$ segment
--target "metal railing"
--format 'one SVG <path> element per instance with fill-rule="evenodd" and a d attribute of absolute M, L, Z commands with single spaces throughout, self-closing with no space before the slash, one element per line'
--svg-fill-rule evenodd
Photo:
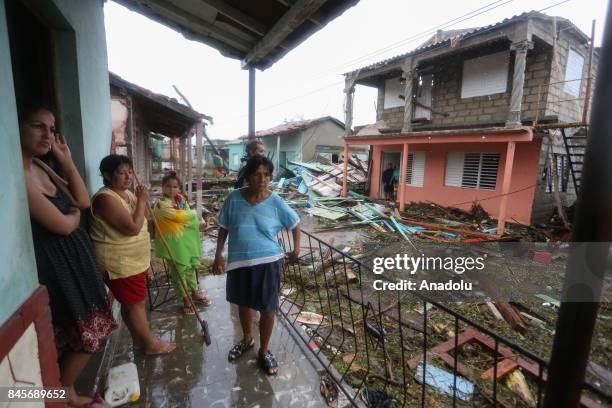
<path fill-rule="evenodd" d="M 365 262 L 330 245 L 310 234 L 302 231 L 301 256 L 297 263 L 285 264 L 281 286 L 280 311 L 297 336 L 312 353 L 348 400 L 356 406 L 385 407 L 497 406 L 508 407 L 541 407 L 548 363 L 532 352 L 452 309 L 449 305 L 434 301 L 415 291 L 377 291 L 372 288 L 373 279 L 385 279 L 380 275 L 375 275 Z M 611 397 L 593 385 L 584 383 L 582 406 L 604 406 L 612 401 Z M 525 392 L 508 385 L 508 375 L 517 370 L 529 389 Z M 286 230 L 278 238 L 287 252 L 293 245 Z"/>
<path fill-rule="evenodd" d="M 568 80 L 552 82 L 538 86 L 535 114 L 534 125 L 537 125 L 540 120 L 549 116 L 557 116 L 557 122 L 584 122 L 583 112 L 585 104 L 586 93 L 585 89 L 587 80 L 594 80 L 594 78 L 586 77 Z"/>

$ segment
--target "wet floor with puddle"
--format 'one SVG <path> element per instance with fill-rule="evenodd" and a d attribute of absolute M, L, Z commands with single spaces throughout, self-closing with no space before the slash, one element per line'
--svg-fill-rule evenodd
<path fill-rule="evenodd" d="M 319 390 L 319 368 L 303 350 L 290 333 L 290 329 L 280 316 L 276 322 L 270 348 L 279 362 L 278 376 L 268 376 L 259 369 L 256 362 L 257 336 L 255 348 L 249 351 L 236 362 L 228 362 L 227 354 L 230 349 L 242 336 L 236 307 L 229 304 L 225 299 L 225 276 L 205 276 L 200 283 L 214 304 L 201 310 L 203 319 L 207 320 L 211 334 L 212 345 L 205 347 L 199 325 L 194 316 L 183 316 L 180 311 L 181 302 L 174 301 L 167 303 L 151 314 L 151 326 L 157 336 L 177 343 L 177 350 L 169 355 L 147 357 L 133 353 L 129 332 L 124 325 L 112 336 L 108 349 L 111 354 L 111 367 L 131 361 L 137 365 L 140 380 L 141 398 L 127 406 L 136 407 L 326 407 Z M 259 331 L 254 323 L 254 334 Z"/>

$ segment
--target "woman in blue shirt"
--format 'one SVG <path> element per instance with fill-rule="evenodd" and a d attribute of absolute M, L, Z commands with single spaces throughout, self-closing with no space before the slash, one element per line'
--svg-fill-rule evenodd
<path fill-rule="evenodd" d="M 276 235 L 284 228 L 292 231 L 294 250 L 288 256 L 289 262 L 295 262 L 299 256 L 300 238 L 299 216 L 275 193 L 268 190 L 273 170 L 273 163 L 264 156 L 255 155 L 249 159 L 244 169 L 244 175 L 249 186 L 232 191 L 226 199 L 218 217 L 219 229 L 213 272 L 220 273 L 227 271 L 226 298 L 229 302 L 238 305 L 240 320 L 243 332 L 243 339 L 230 350 L 228 357 L 229 361 L 234 361 L 255 345 L 251 329 L 254 311 L 260 311 L 260 347 L 258 355 L 258 364 L 269 375 L 277 374 L 278 367 L 277 361 L 268 348 L 278 305 L 278 294 L 280 287 L 280 278 L 285 255 Z M 227 268 L 222 252 L 229 234 Z"/>

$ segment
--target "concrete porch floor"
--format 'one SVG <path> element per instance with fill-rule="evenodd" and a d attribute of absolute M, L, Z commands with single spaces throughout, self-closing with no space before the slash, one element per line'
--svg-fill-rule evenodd
<path fill-rule="evenodd" d="M 111 336 L 107 351 L 107 367 L 113 367 L 131 361 L 137 365 L 140 380 L 141 394 L 139 401 L 128 404 L 132 407 L 326 407 L 319 390 L 319 375 L 316 361 L 302 351 L 302 347 L 292 336 L 282 316 L 278 316 L 270 348 L 279 362 L 279 371 L 276 377 L 267 376 L 256 365 L 256 351 L 259 345 L 256 334 L 256 346 L 235 362 L 228 362 L 227 355 L 229 350 L 242 336 L 236 308 L 225 301 L 225 276 L 207 276 L 201 280 L 201 285 L 214 303 L 207 308 L 201 308 L 202 316 L 208 323 L 211 334 L 212 343 L 208 348 L 204 345 L 199 324 L 194 316 L 183 316 L 179 307 L 183 301 L 171 301 L 150 314 L 151 326 L 155 335 L 177 343 L 177 351 L 165 356 L 145 356 L 133 353 L 130 335 L 124 324 Z M 254 324 L 254 334 L 259 332 Z"/>

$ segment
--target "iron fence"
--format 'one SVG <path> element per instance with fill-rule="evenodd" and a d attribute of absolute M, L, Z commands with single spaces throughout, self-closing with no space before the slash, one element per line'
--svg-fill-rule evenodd
<path fill-rule="evenodd" d="M 375 275 L 365 260 L 330 245 L 310 234 L 302 231 L 301 256 L 297 262 L 285 264 L 281 288 L 280 311 L 294 332 L 324 368 L 328 377 L 332 378 L 338 389 L 354 406 L 389 407 L 500 406 L 505 407 L 541 407 L 548 363 L 532 352 L 452 309 L 450 304 L 443 304 L 414 291 L 377 291 L 372 288 L 373 279 L 385 279 L 380 275 Z M 612 400 L 604 391 L 589 383 L 584 383 L 581 407 L 606 407 Z M 288 252 L 293 245 L 288 233 L 284 232 L 278 239 Z"/>

